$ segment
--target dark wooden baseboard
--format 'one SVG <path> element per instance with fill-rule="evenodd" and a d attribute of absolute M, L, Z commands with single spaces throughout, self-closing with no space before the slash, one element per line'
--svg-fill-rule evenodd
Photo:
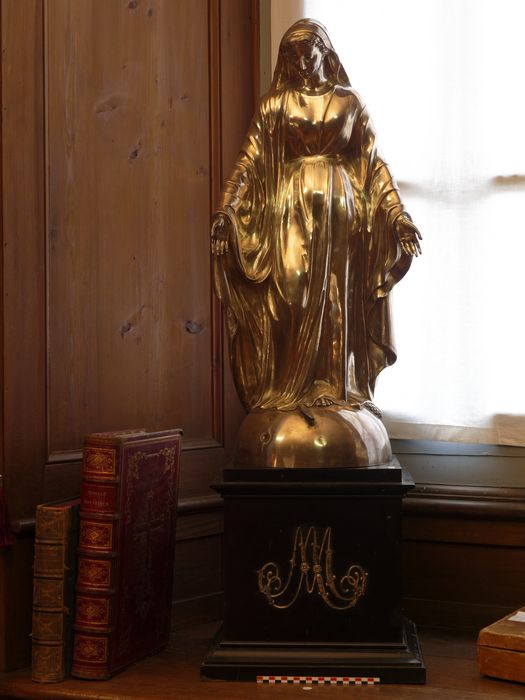
<path fill-rule="evenodd" d="M 220 621 L 223 617 L 223 612 L 224 598 L 223 591 L 219 591 L 205 595 L 174 601 L 172 609 L 172 629 L 174 630 L 193 625 L 215 621 Z"/>
<path fill-rule="evenodd" d="M 443 516 L 453 516 L 473 518 L 525 519 L 525 488 L 515 487 L 419 483 L 413 491 L 408 494 L 404 502 L 404 510 L 408 515 Z"/>
<path fill-rule="evenodd" d="M 405 566 L 404 581 L 406 614 L 419 625 L 456 629 L 477 630 L 525 604 L 525 489 L 518 488 L 454 485 L 420 484 L 405 500 L 403 527 Z"/>
<path fill-rule="evenodd" d="M 512 612 L 514 608 L 498 605 L 482 605 L 465 602 L 433 600 L 405 597 L 404 602 L 404 612 L 408 618 L 416 622 L 418 627 L 462 631 L 471 631 L 475 632 Z"/>

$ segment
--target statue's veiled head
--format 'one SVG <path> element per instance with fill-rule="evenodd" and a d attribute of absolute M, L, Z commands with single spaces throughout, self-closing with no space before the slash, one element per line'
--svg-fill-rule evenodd
<path fill-rule="evenodd" d="M 320 77 L 333 85 L 339 85 L 350 86 L 350 81 L 335 51 L 325 28 L 322 24 L 312 19 L 301 19 L 292 25 L 286 32 L 281 41 L 271 88 L 277 90 L 295 86 L 299 77 L 304 83 Z"/>

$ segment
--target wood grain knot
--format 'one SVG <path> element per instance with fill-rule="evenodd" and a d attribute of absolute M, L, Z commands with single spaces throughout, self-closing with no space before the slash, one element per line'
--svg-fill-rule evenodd
<path fill-rule="evenodd" d="M 198 334 L 202 332 L 203 328 L 202 324 L 200 324 L 194 321 L 187 321 L 185 325 L 186 331 L 192 334 Z"/>

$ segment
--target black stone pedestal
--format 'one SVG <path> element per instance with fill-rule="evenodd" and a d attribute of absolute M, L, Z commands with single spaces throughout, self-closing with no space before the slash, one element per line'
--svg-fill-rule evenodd
<path fill-rule="evenodd" d="M 382 683 L 425 683 L 425 671 L 414 625 L 402 616 L 401 519 L 403 496 L 414 484 L 396 461 L 384 467 L 360 469 L 225 469 L 224 483 L 215 488 L 224 496 L 225 518 L 224 553 L 225 621 L 201 669 L 205 677 L 233 680 L 255 680 L 259 675 L 375 677 Z"/>

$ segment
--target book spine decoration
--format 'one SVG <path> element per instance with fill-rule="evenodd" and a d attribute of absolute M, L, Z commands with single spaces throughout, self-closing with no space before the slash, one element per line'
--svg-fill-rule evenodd
<path fill-rule="evenodd" d="M 78 505 L 74 506 L 58 507 L 41 505 L 37 507 L 34 570 L 34 582 L 32 629 L 32 680 L 39 682 L 59 682 L 70 672 L 71 659 L 72 625 L 76 550 Z"/>
<path fill-rule="evenodd" d="M 110 677 L 109 664 L 110 641 L 113 624 L 113 599 L 115 595 L 118 546 L 119 494 L 119 453 L 116 446 L 85 446 L 84 453 L 84 466 L 80 508 L 80 526 L 78 552 L 78 568 L 76 592 L 75 628 L 72 675 L 84 678 L 105 679 Z"/>

